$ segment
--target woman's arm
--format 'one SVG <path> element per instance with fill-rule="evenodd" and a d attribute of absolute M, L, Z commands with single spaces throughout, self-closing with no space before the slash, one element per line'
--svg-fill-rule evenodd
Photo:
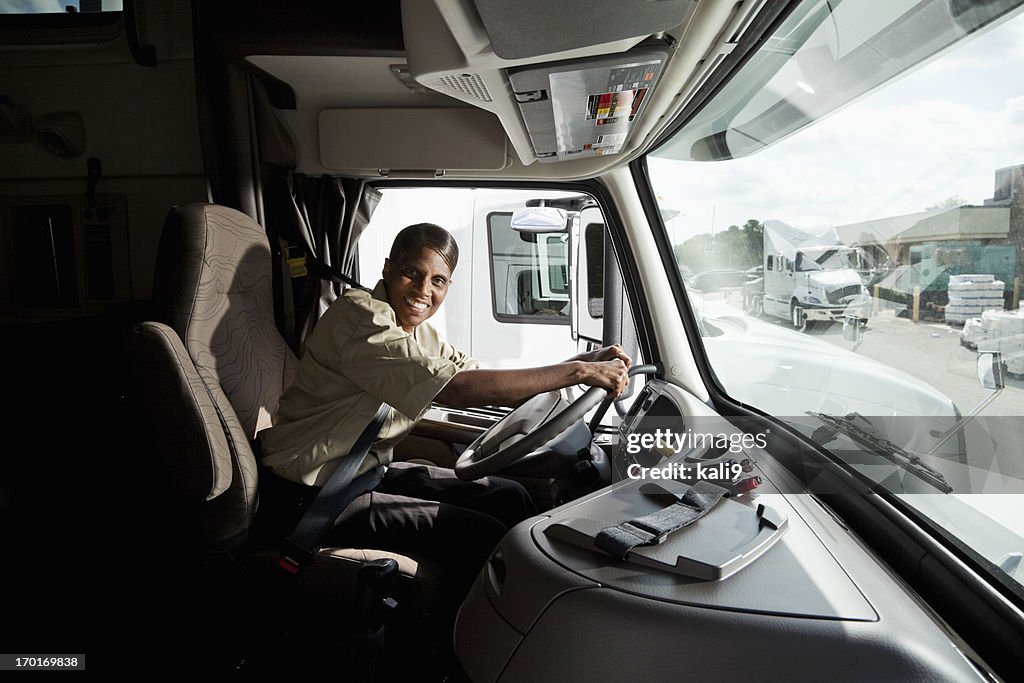
<path fill-rule="evenodd" d="M 539 393 L 555 390 L 578 384 L 604 388 L 614 396 L 622 392 L 628 383 L 627 370 L 629 365 L 616 355 L 610 360 L 593 361 L 575 360 L 537 368 L 500 370 L 484 369 L 463 370 L 453 377 L 435 399 L 438 403 L 452 407 L 469 407 L 485 405 L 497 405 L 514 406 Z"/>

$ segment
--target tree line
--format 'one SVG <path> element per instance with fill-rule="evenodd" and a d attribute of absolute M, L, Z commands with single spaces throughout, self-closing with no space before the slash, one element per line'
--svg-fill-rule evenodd
<path fill-rule="evenodd" d="M 724 269 L 745 270 L 762 264 L 763 252 L 763 223 L 755 219 L 749 219 L 742 226 L 731 225 L 724 230 L 713 233 L 703 233 L 690 238 L 680 244 L 674 246 L 674 254 L 677 262 L 694 274 L 709 270 Z"/>

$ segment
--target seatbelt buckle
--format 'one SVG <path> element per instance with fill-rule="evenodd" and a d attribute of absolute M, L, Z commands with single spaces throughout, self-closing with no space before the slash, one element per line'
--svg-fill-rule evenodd
<path fill-rule="evenodd" d="M 290 277 L 294 279 L 308 276 L 306 256 L 297 245 L 288 245 L 286 253 Z"/>
<path fill-rule="evenodd" d="M 289 556 L 285 555 L 278 561 L 278 566 L 285 571 L 293 575 L 297 574 L 301 570 L 301 565 Z"/>
<path fill-rule="evenodd" d="M 290 574 L 294 575 L 298 573 L 302 567 L 310 563 L 313 558 L 313 553 L 296 543 L 290 538 L 286 538 L 283 542 L 281 551 L 282 555 L 278 562 L 279 567 Z"/>
<path fill-rule="evenodd" d="M 734 483 L 732 487 L 734 492 L 738 494 L 748 493 L 759 487 L 763 483 L 760 477 L 755 475 L 740 480 Z"/>

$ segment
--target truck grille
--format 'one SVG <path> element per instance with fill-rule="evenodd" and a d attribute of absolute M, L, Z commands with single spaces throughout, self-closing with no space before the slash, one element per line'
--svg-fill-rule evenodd
<path fill-rule="evenodd" d="M 827 292 L 828 301 L 832 304 L 837 304 L 842 303 L 845 298 L 858 295 L 861 293 L 861 287 L 858 285 L 850 285 L 838 289 Z"/>

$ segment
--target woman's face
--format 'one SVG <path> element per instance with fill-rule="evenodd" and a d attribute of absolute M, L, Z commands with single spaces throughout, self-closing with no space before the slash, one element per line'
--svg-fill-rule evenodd
<path fill-rule="evenodd" d="M 394 310 L 399 324 L 404 330 L 411 333 L 416 326 L 430 318 L 437 310 L 446 297 L 452 272 L 438 252 L 426 247 L 421 247 L 416 249 L 411 249 L 400 255 L 394 262 L 386 258 L 382 274 L 386 286 L 389 303 Z"/>

